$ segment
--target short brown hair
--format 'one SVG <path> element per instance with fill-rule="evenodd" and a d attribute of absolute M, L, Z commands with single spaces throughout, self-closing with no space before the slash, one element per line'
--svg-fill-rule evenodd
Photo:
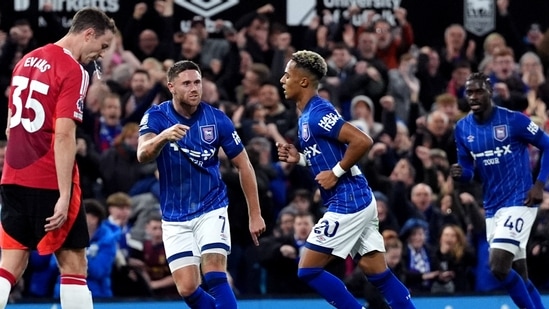
<path fill-rule="evenodd" d="M 84 31 L 89 28 L 94 29 L 96 36 L 101 36 L 107 31 L 111 31 L 112 33 L 116 33 L 116 27 L 114 21 L 103 12 L 96 8 L 91 7 L 87 7 L 80 10 L 74 15 L 69 33 L 80 33 Z"/>
<path fill-rule="evenodd" d="M 445 93 L 438 95 L 435 99 L 435 104 L 438 106 L 442 106 L 457 105 L 458 101 L 456 96 L 450 93 Z"/>
<path fill-rule="evenodd" d="M 497 49 L 493 55 L 493 58 L 494 60 L 499 57 L 512 56 L 510 57 L 514 59 L 514 50 L 508 47 L 503 47 L 505 48 Z"/>
<path fill-rule="evenodd" d="M 107 207 L 120 207 L 118 208 L 127 207 L 131 207 L 132 202 L 131 201 L 131 197 L 127 194 L 123 192 L 117 192 L 108 196 L 107 200 L 106 201 Z"/>

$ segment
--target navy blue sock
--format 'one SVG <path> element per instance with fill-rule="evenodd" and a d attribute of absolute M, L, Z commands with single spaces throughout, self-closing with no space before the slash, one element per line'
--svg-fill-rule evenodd
<path fill-rule="evenodd" d="M 411 300 L 410 294 L 408 290 L 394 275 L 390 269 L 386 269 L 385 271 L 379 274 L 371 275 L 367 276 L 367 278 L 373 285 L 377 287 L 384 296 L 391 308 L 408 309 L 415 309 L 415 307 Z"/>
<path fill-rule="evenodd" d="M 234 294 L 228 282 L 227 278 L 227 274 L 224 272 L 209 272 L 204 274 L 205 282 L 209 289 L 209 291 L 215 300 L 216 308 L 233 309 L 237 309 L 237 302 Z"/>
<path fill-rule="evenodd" d="M 337 308 L 354 309 L 359 309 L 364 308 L 357 301 L 354 296 L 351 295 L 341 280 L 321 268 L 300 268 L 298 271 L 298 277 L 305 282 L 316 291 L 333 306 Z"/>
<path fill-rule="evenodd" d="M 215 301 L 213 297 L 206 292 L 200 287 L 198 287 L 193 294 L 189 295 L 188 297 L 184 297 L 184 300 L 188 306 L 192 309 L 197 308 L 197 309 L 202 308 L 211 308 L 211 309 L 215 308 Z"/>
<path fill-rule="evenodd" d="M 527 290 L 530 297 L 537 309 L 545 309 L 545 308 L 542 302 L 541 297 L 538 290 L 530 280 L 527 280 L 526 285 Z"/>
<path fill-rule="evenodd" d="M 520 276 L 515 270 L 511 269 L 511 270 L 504 280 L 501 281 L 503 285 L 508 291 L 510 296 L 516 305 L 520 308 L 533 309 L 537 309 L 530 297 L 524 281 Z"/>

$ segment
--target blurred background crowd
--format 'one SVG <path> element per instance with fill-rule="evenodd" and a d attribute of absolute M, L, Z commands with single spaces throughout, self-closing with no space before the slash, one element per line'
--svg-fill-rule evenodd
<path fill-rule="evenodd" d="M 88 284 L 95 298 L 124 297 L 178 297 L 163 251 L 156 164 L 139 164 L 136 159 L 139 122 L 149 106 L 171 99 L 166 87 L 166 71 L 175 61 L 187 59 L 200 64 L 203 75 L 203 101 L 222 109 L 232 120 L 247 150 L 256 173 L 262 212 L 268 228 L 258 247 L 254 246 L 249 235 L 246 205 L 237 174 L 222 154 L 222 173 L 229 190 L 232 251 L 228 260 L 228 272 L 237 295 L 244 297 L 267 295 L 300 295 L 311 292 L 297 277 L 297 265 L 302 247 L 314 224 L 324 211 L 314 180 L 306 168 L 278 162 L 274 145 L 278 141 L 296 143 L 298 113 L 293 102 L 285 101 L 278 82 L 292 53 L 298 49 L 314 50 L 326 58 L 329 70 L 319 89 L 319 94 L 333 102 L 343 117 L 370 135 L 376 143 L 359 163 L 376 196 L 381 231 L 386 242 L 388 264 L 415 296 L 424 293 L 461 293 L 498 291 L 502 288 L 489 275 L 481 193 L 478 178 L 468 184 L 454 183 L 448 172 L 450 164 L 457 162 L 453 125 L 469 111 L 464 98 L 464 82 L 471 72 L 481 71 L 489 75 L 494 87 L 494 103 L 524 113 L 545 130 L 549 130 L 547 107 L 549 103 L 549 31 L 534 23 L 525 31 L 514 28 L 508 0 L 495 1 L 497 27 L 478 44 L 468 38 L 468 33 L 461 24 L 450 24 L 444 30 L 439 46 L 417 45 L 406 7 L 395 7 L 391 21 L 351 5 L 337 19 L 327 10 L 314 16 L 298 41 L 286 25 L 271 20 L 276 8 L 269 4 L 250 9 L 248 13 L 230 20 L 215 20 L 213 31 L 207 31 L 205 17 L 193 17 L 188 31 L 177 31 L 173 0 L 135 3 L 130 19 L 116 21 L 119 31 L 105 55 L 98 63 L 87 68 L 92 79 L 85 101 L 85 116 L 77 134 L 77 156 L 91 241 L 87 254 L 89 264 Z M 47 0 L 41 9 L 48 26 L 38 36 L 28 20 L 16 19 L 6 32 L 0 32 L 0 119 L 5 122 L 8 90 L 13 65 L 27 52 L 41 45 L 53 42 L 66 31 Z M 542 292 L 549 288 L 549 184 L 528 244 L 528 264 L 532 280 Z M 13 294 L 14 302 L 23 298 L 49 298 L 58 296 L 58 276 L 54 257 L 33 254 L 26 273 Z M 376 302 L 372 289 L 356 269 L 354 259 L 333 261 L 330 271 L 344 280 L 350 290 L 360 297 L 368 295 L 370 304 Z M 540 152 L 532 146 L 530 153 L 532 170 L 538 169 Z M 365 21 L 358 26 L 349 21 L 360 14 Z M 0 161 L 5 149 L 5 141 L 0 143 Z"/>

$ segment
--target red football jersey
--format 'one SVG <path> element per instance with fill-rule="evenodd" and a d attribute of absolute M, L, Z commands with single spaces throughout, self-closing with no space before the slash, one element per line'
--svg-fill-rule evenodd
<path fill-rule="evenodd" d="M 28 187 L 48 189 L 58 189 L 54 155 L 54 135 L 56 118 L 70 118 L 77 122 L 82 122 L 85 95 L 88 87 L 89 79 L 88 73 L 84 69 L 72 56 L 70 52 L 55 44 L 49 44 L 25 55 L 15 66 L 12 77 L 9 100 L 9 107 L 11 112 L 9 140 L 6 150 L 4 167 L 1 180 L 1 184 L 15 184 Z M 73 170 L 73 183 L 80 183 L 76 163 Z"/>

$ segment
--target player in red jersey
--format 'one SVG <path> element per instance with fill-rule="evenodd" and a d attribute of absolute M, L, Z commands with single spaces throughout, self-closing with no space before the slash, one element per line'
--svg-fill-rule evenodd
<path fill-rule="evenodd" d="M 13 71 L 9 98 L 8 125 L 6 131 L 8 143 L 1 183 L 2 206 L 1 215 L 0 245 L 2 252 L 0 263 L 0 308 L 5 308 L 11 288 L 19 279 L 26 268 L 30 250 L 37 250 L 41 254 L 55 253 L 61 274 L 61 307 L 66 308 L 93 308 L 92 298 L 86 283 L 87 265 L 85 250 L 89 243 L 85 214 L 81 201 L 78 171 L 75 163 L 76 145 L 75 135 L 77 122 L 82 121 L 84 99 L 89 81 L 88 75 L 82 66 L 101 57 L 111 42 L 115 31 L 115 24 L 106 14 L 95 8 L 85 8 L 75 14 L 71 27 L 66 35 L 54 44 L 49 44 L 28 53 L 17 63 Z"/>

